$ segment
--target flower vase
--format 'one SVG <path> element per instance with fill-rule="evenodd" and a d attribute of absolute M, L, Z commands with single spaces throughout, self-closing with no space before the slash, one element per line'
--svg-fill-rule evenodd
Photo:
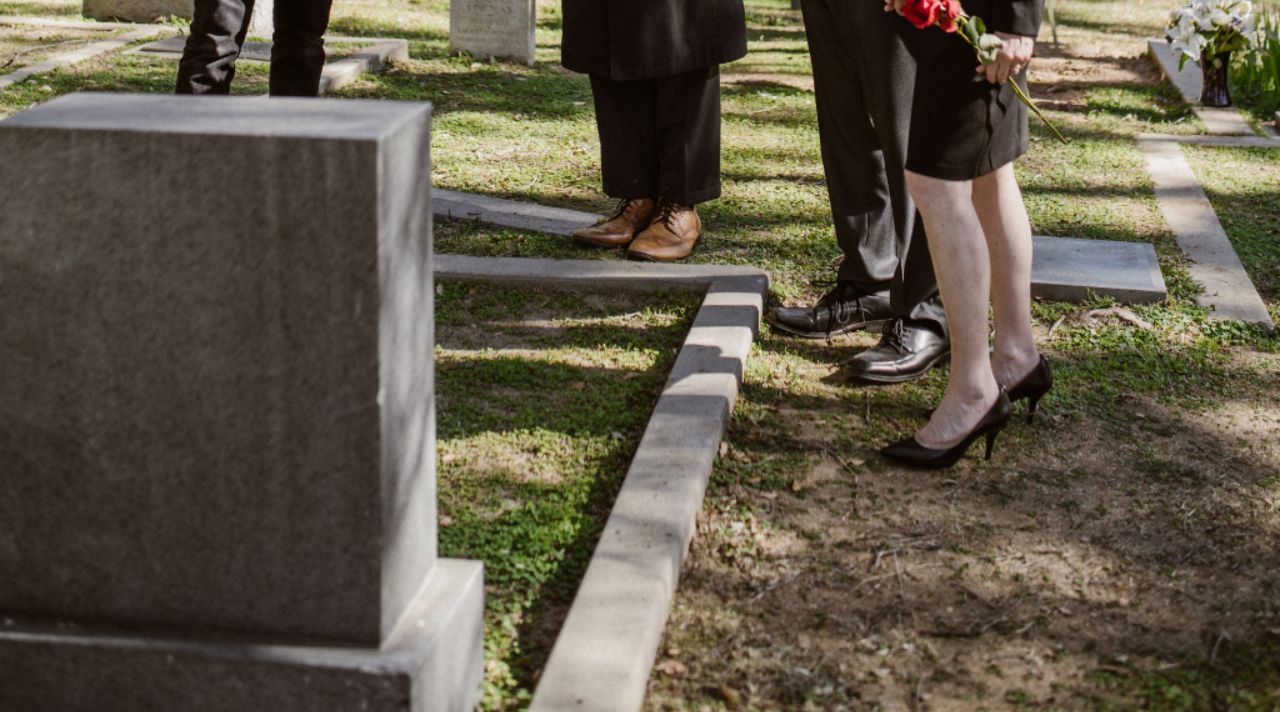
<path fill-rule="evenodd" d="M 1231 105 L 1228 78 L 1231 52 L 1225 52 L 1212 56 L 1207 53 L 1202 54 L 1200 63 L 1203 77 L 1203 85 L 1200 102 L 1204 107 L 1225 107 Z"/>

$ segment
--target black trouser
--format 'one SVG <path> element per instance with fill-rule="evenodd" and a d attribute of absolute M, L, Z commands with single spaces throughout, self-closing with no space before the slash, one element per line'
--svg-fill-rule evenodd
<path fill-rule="evenodd" d="M 592 76 L 591 80 L 602 149 L 603 192 L 614 198 L 644 198 L 663 197 L 682 205 L 695 205 L 720 196 L 720 107 L 719 66 L 711 66 L 667 77 L 630 81 L 618 81 Z"/>
<path fill-rule="evenodd" d="M 193 22 L 179 67 L 177 94 L 228 94 L 235 72 L 235 64 L 246 37 L 254 0 L 196 0 Z M 327 28 L 332 0 L 276 0 L 274 8 L 274 29 L 269 91 L 272 96 L 316 96 L 325 60 L 323 36 Z"/>
<path fill-rule="evenodd" d="M 813 68 L 822 155 L 838 243 L 844 255 L 838 277 L 867 293 L 889 290 L 894 314 L 933 327 L 945 335 L 945 320 L 923 226 L 907 190 L 904 170 L 915 79 L 915 63 L 904 41 L 909 32 L 920 32 L 895 13 L 884 13 L 881 3 L 868 0 L 801 0 Z"/>

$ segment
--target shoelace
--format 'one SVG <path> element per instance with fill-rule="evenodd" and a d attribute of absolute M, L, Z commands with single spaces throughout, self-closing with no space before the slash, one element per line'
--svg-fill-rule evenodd
<path fill-rule="evenodd" d="M 888 344 L 900 353 L 907 353 L 912 351 L 906 344 L 906 329 L 904 320 L 899 318 L 892 321 L 884 333 Z"/>
<path fill-rule="evenodd" d="M 638 199 L 629 198 L 625 198 L 620 200 L 612 215 L 606 221 L 611 221 L 623 216 Z"/>
<path fill-rule="evenodd" d="M 658 215 L 655 217 L 654 222 L 662 222 L 666 227 L 674 232 L 674 228 L 671 221 L 676 211 L 685 208 L 679 204 L 664 198 L 659 201 L 658 210 Z"/>
<path fill-rule="evenodd" d="M 861 296 L 855 297 L 851 302 L 845 298 L 845 291 L 841 285 L 837 284 L 834 288 L 820 298 L 814 308 L 816 321 L 817 312 L 822 308 L 827 307 L 831 309 L 832 315 L 827 324 L 827 332 L 829 336 L 836 326 L 841 326 L 862 314 L 864 310 L 861 303 Z"/>

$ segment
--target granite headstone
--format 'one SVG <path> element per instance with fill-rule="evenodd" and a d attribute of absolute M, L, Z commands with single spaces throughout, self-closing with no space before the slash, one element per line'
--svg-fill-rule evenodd
<path fill-rule="evenodd" d="M 480 58 L 494 58 L 507 59 L 530 65 L 534 63 L 535 51 L 536 0 L 450 0 L 450 50 L 466 52 Z"/>
<path fill-rule="evenodd" d="M 256 646 L 322 644 L 353 653 L 357 669 L 417 630 L 452 630 L 450 649 L 423 653 L 466 661 L 465 688 L 479 675 L 478 563 L 442 569 L 436 555 L 429 107 L 428 103 L 78 94 L 57 99 L 0 123 L 0 314 L 0 472 L 0 619 L 17 622 L 17 630 L 0 630 L 0 709 L 22 709 L 18 701 L 99 683 L 101 670 L 88 661 L 54 681 L 17 669 L 34 655 L 30 635 L 67 625 L 81 635 L 132 635 L 128 651 L 164 652 L 173 640 L 243 641 L 246 647 L 212 657 L 243 656 L 251 668 Z M 198 675 L 176 696 L 218 693 L 219 675 Z M 112 647 L 99 637 L 104 667 L 140 660 Z M 149 708 L 125 691 L 101 709 Z M 134 678 L 151 681 L 156 672 L 140 661 Z M 446 602 L 423 611 L 423 595 Z M 466 620 L 433 620 L 456 609 Z M 466 691 L 454 693 L 449 708 L 465 703 Z M 57 636 L 38 650 L 59 650 Z"/>

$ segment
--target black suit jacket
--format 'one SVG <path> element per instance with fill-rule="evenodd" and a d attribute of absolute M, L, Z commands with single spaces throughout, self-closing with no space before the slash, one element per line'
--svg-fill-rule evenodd
<path fill-rule="evenodd" d="M 699 68 L 730 62 L 745 56 L 747 49 L 745 15 L 742 0 L 563 0 L 564 28 L 563 32 L 562 63 L 567 69 L 619 81 L 625 81 L 669 76 Z"/>

